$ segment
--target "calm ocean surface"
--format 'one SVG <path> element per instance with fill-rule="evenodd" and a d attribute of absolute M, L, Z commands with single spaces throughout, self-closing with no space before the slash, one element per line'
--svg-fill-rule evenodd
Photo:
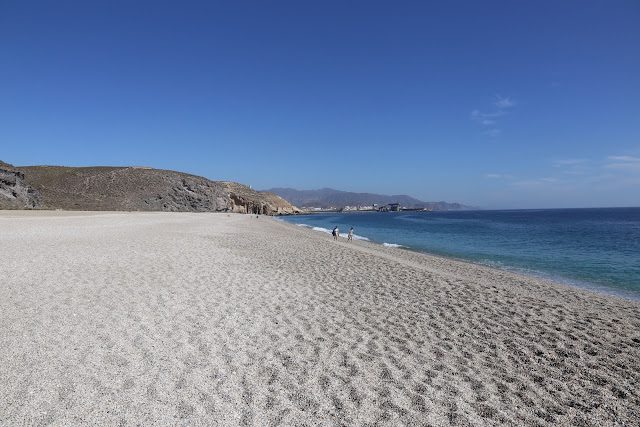
<path fill-rule="evenodd" d="M 323 214 L 281 217 L 284 221 L 312 228 L 320 232 L 329 233 L 337 224 L 344 238 L 350 227 L 354 227 L 356 238 L 391 246 L 397 246 L 421 252 L 459 259 L 526 275 L 640 301 L 640 208 L 601 208 L 587 209 L 416 212 Z"/>

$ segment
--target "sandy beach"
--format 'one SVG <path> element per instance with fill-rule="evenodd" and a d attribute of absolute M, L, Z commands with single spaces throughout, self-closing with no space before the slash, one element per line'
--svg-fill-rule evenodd
<path fill-rule="evenodd" d="M 237 214 L 61 212 L 4 211 L 0 213 L 0 425 L 295 425 L 640 425 L 640 303 L 620 299 L 487 268 L 360 241 L 333 240 L 331 236 L 269 218 Z"/>

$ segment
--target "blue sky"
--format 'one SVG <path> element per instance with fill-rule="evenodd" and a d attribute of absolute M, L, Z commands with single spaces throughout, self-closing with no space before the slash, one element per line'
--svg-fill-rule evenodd
<path fill-rule="evenodd" d="M 183 171 L 216 180 L 232 180 L 261 189 L 280 187 L 311 189 L 330 187 L 348 191 L 407 194 L 426 201 L 450 201 L 488 208 L 519 208 L 640 206 L 640 3 L 636 1 L 255 1 L 109 2 L 4 0 L 0 5 L 0 160 L 17 165 L 141 165 Z"/>

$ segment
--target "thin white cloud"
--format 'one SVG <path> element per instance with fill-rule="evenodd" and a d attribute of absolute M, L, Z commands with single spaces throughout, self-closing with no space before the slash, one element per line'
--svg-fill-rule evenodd
<path fill-rule="evenodd" d="M 482 133 L 493 137 L 499 136 L 501 134 L 501 130 L 499 129 L 490 129 Z"/>
<path fill-rule="evenodd" d="M 583 175 L 589 172 L 591 160 L 584 158 L 571 158 L 569 159 L 564 159 L 556 160 L 552 161 L 553 167 L 561 169 L 560 173 L 567 175 Z"/>
<path fill-rule="evenodd" d="M 610 169 L 640 169 L 640 162 L 622 162 L 620 163 L 610 163 L 605 165 L 604 167 Z"/>
<path fill-rule="evenodd" d="M 610 161 L 603 166 L 608 169 L 625 170 L 631 170 L 640 169 L 640 158 L 636 157 L 628 156 L 608 156 L 606 160 Z"/>
<path fill-rule="evenodd" d="M 636 157 L 628 156 L 609 156 L 608 158 L 609 160 L 627 162 L 640 162 L 640 158 Z"/>
<path fill-rule="evenodd" d="M 471 119 L 477 123 L 484 127 L 492 127 L 482 133 L 494 137 L 501 135 L 501 130 L 495 126 L 499 125 L 497 119 L 508 114 L 506 110 L 515 106 L 517 104 L 509 97 L 503 97 L 499 95 L 496 95 L 496 99 L 493 104 L 499 109 L 496 111 L 488 112 L 481 112 L 480 110 L 476 109 L 471 112 Z"/>
<path fill-rule="evenodd" d="M 588 159 L 569 159 L 565 160 L 558 160 L 554 161 L 554 166 L 558 167 L 565 166 L 570 166 L 582 164 L 588 162 Z"/>
<path fill-rule="evenodd" d="M 484 175 L 486 179 L 499 180 L 511 180 L 516 178 L 512 175 L 506 174 L 492 173 L 488 173 Z"/>
<path fill-rule="evenodd" d="M 483 120 L 492 119 L 502 116 L 506 114 L 507 113 L 503 111 L 499 111 L 490 113 L 483 113 L 478 110 L 473 110 L 471 114 L 472 119 L 473 119 L 479 122 L 482 122 Z"/>
<path fill-rule="evenodd" d="M 510 99 L 512 98 L 508 97 L 504 98 L 499 95 L 496 95 L 496 100 L 494 103 L 495 107 L 496 106 L 500 109 L 506 109 L 515 106 L 515 102 Z"/>

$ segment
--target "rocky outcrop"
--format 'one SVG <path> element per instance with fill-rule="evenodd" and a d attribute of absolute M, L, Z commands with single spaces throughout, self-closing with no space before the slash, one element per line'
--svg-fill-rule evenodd
<path fill-rule="evenodd" d="M 0 161 L 0 209 L 38 209 L 43 206 L 41 195 L 24 181 L 24 174 L 11 165 Z"/>
<path fill-rule="evenodd" d="M 141 167 L 92 167 L 78 168 L 55 166 L 27 166 L 13 169 L 20 179 L 40 197 L 39 207 L 46 209 L 121 211 L 223 212 L 256 213 L 270 215 L 282 215 L 299 213 L 298 209 L 274 194 L 258 192 L 239 183 L 220 181 L 212 181 L 205 178 L 179 172 Z"/>
<path fill-rule="evenodd" d="M 226 190 L 234 206 L 234 211 L 247 213 L 271 215 L 287 215 L 300 213 L 300 210 L 277 195 L 272 193 L 256 191 L 247 186 L 232 182 L 219 182 Z"/>

